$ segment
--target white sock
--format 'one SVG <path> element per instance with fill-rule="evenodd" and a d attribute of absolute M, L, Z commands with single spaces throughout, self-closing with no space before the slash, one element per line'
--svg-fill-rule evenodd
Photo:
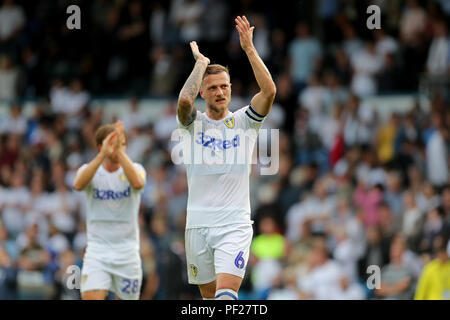
<path fill-rule="evenodd" d="M 202 300 L 216 300 L 213 298 L 206 298 L 202 297 Z"/>
<path fill-rule="evenodd" d="M 238 293 L 230 289 L 219 289 L 221 290 L 217 290 L 215 294 L 215 300 L 238 300 Z"/>

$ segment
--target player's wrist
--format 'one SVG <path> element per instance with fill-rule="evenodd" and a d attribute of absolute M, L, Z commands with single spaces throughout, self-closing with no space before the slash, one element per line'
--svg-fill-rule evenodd
<path fill-rule="evenodd" d="M 120 148 L 121 149 L 116 150 L 116 153 L 119 161 L 120 161 L 126 157 L 126 154 L 124 150 Z"/>
<path fill-rule="evenodd" d="M 209 65 L 210 61 L 209 59 L 203 56 L 202 57 L 198 57 L 196 61 L 196 63 L 198 63 L 206 65 L 206 66 Z"/>
<path fill-rule="evenodd" d="M 97 156 L 97 158 L 101 161 L 103 161 L 107 156 L 107 155 L 105 151 L 106 150 L 100 150 Z"/>
<path fill-rule="evenodd" d="M 250 46 L 245 48 L 244 50 L 247 55 L 257 55 L 257 53 L 256 49 L 253 44 Z"/>

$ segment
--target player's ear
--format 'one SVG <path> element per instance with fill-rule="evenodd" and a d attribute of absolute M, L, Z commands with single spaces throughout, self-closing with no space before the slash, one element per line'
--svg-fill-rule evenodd
<path fill-rule="evenodd" d="M 201 97 L 204 99 L 205 99 L 204 94 L 202 89 L 200 88 L 199 92 Z"/>

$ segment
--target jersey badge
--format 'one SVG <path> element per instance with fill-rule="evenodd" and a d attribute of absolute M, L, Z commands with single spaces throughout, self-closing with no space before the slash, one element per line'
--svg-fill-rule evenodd
<path fill-rule="evenodd" d="M 224 124 L 229 128 L 231 129 L 234 128 L 235 124 L 235 120 L 234 117 L 229 117 L 231 118 L 228 118 L 224 120 Z"/>
<path fill-rule="evenodd" d="M 198 268 L 195 265 L 191 264 L 190 265 L 190 270 L 193 277 L 197 277 L 198 272 Z"/>

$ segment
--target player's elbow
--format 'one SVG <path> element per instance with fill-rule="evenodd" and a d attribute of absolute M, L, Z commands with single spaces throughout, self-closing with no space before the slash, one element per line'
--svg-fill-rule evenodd
<path fill-rule="evenodd" d="M 139 189 L 143 188 L 145 184 L 143 180 L 141 179 L 137 179 L 131 183 L 132 187 L 135 189 Z"/>
<path fill-rule="evenodd" d="M 192 108 L 193 102 L 191 99 L 184 97 L 179 97 L 178 102 L 178 109 L 182 110 L 186 110 L 188 111 Z"/>
<path fill-rule="evenodd" d="M 76 181 L 75 181 L 72 186 L 74 190 L 75 189 L 76 191 L 80 191 L 83 190 L 83 186 L 79 183 Z"/>
<path fill-rule="evenodd" d="M 274 99 L 276 95 L 276 90 L 277 92 L 275 84 L 272 82 L 265 91 L 266 91 L 265 93 L 267 97 L 268 98 L 272 100 L 274 100 Z"/>
<path fill-rule="evenodd" d="M 273 102 L 275 98 L 276 94 L 276 87 L 274 83 L 272 81 L 272 83 L 268 85 L 263 87 L 260 92 L 267 102 L 268 101 Z"/>

